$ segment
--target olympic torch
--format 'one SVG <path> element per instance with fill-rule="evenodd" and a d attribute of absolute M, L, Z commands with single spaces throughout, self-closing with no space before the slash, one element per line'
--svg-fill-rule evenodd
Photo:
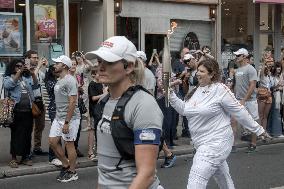
<path fill-rule="evenodd" d="M 170 81 L 172 69 L 171 68 L 171 63 L 170 46 L 170 36 L 173 34 L 174 30 L 177 26 L 178 25 L 174 22 L 171 23 L 171 28 L 168 32 L 164 39 L 164 47 L 162 59 L 163 71 L 162 79 L 163 81 L 163 85 L 165 93 L 165 103 L 166 107 L 169 107 L 169 103 L 170 87 Z"/>

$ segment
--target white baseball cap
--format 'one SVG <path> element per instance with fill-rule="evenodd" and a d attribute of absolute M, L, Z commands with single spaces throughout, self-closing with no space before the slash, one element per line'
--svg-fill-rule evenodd
<path fill-rule="evenodd" d="M 145 63 L 147 61 L 147 57 L 145 53 L 142 51 L 137 51 L 137 58 L 141 58 Z"/>
<path fill-rule="evenodd" d="M 247 50 L 248 49 L 242 48 L 241 47 L 238 51 L 234 52 L 232 52 L 236 55 L 241 55 L 248 56 L 249 54 Z"/>
<path fill-rule="evenodd" d="M 86 53 L 85 57 L 90 60 L 94 59 L 98 57 L 108 62 L 115 62 L 124 59 L 127 61 L 131 62 L 135 62 L 137 57 L 137 50 L 133 43 L 123 36 L 113 36 L 115 37 L 111 37 L 103 42 L 101 46 L 98 50 Z"/>
<path fill-rule="evenodd" d="M 52 62 L 53 61 L 57 63 L 61 63 L 65 64 L 68 68 L 71 68 L 72 67 L 72 63 L 71 59 L 67 56 L 66 55 L 62 55 L 57 58 L 52 58 Z"/>
<path fill-rule="evenodd" d="M 188 53 L 186 55 L 185 53 L 183 60 L 189 60 L 194 58 L 193 55 L 192 55 Z"/>

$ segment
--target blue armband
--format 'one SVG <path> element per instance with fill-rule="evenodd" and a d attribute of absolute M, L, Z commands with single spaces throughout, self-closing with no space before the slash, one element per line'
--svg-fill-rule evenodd
<path fill-rule="evenodd" d="M 158 145 L 160 144 L 161 130 L 156 128 L 146 128 L 148 129 L 144 129 L 134 130 L 134 145 L 145 144 L 149 144 Z"/>

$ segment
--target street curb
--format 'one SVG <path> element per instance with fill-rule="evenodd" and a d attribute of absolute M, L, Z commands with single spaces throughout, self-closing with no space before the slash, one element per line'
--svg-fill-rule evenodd
<path fill-rule="evenodd" d="M 59 171 L 61 169 L 52 165 L 51 165 L 46 162 L 41 162 L 39 163 L 34 163 L 34 165 L 29 167 L 27 166 L 19 168 L 11 168 L 8 166 L 0 167 L 0 179 L 8 178 L 27 175 L 41 174 L 43 173 Z M 193 150 L 192 145 L 186 145 L 182 146 L 179 146 L 175 149 L 172 150 L 173 153 L 178 156 L 189 154 L 192 154 Z M 88 160 L 85 156 L 84 158 L 78 158 L 77 161 L 77 168 L 81 168 L 92 167 L 97 165 L 97 160 L 93 161 Z M 266 142 L 258 141 L 257 144 L 258 146 L 267 145 L 271 144 L 284 143 L 284 138 L 278 139 L 277 138 Z M 236 145 L 237 148 L 243 148 L 248 146 L 248 142 L 241 142 Z M 160 156 L 161 159 L 164 156 Z"/>

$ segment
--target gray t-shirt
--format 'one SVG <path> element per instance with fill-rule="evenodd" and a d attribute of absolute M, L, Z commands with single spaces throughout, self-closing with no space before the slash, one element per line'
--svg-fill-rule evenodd
<path fill-rule="evenodd" d="M 257 81 L 257 73 L 254 67 L 248 64 L 248 65 L 240 67 L 237 70 L 236 68 L 235 77 L 236 82 L 235 85 L 235 95 L 238 100 L 242 100 L 246 95 L 249 88 L 249 85 L 250 81 Z M 253 92 L 250 99 L 248 100 L 256 100 L 256 90 Z"/>
<path fill-rule="evenodd" d="M 98 169 L 99 177 L 98 181 L 101 189 L 123 189 L 128 188 L 137 174 L 136 166 L 134 160 L 123 160 L 119 166 L 124 169 L 117 171 L 116 166 L 119 162 L 121 157 L 114 143 L 113 139 L 111 135 L 110 124 L 111 117 L 118 100 L 113 100 L 109 99 L 105 106 L 102 119 L 99 122 L 97 126 L 97 139 Z M 135 131 L 135 130 L 151 128 L 162 130 L 163 115 L 154 97 L 147 93 L 143 91 L 137 91 L 132 97 L 126 105 L 124 115 L 125 121 L 129 127 Z M 157 177 L 156 177 L 155 181 L 149 189 L 155 189 L 159 186 L 159 181 Z"/>
<path fill-rule="evenodd" d="M 67 113 L 69 104 L 69 97 L 77 95 L 78 91 L 78 88 L 76 79 L 72 76 L 68 74 L 64 77 L 65 78 L 59 79 L 54 88 L 55 101 L 56 105 L 56 119 L 62 121 L 64 121 L 66 118 Z M 71 120 L 80 119 L 80 115 L 78 107 L 78 105 L 76 102 L 76 107 L 72 117 Z"/>
<path fill-rule="evenodd" d="M 145 68 L 145 77 L 143 86 L 148 90 L 152 90 L 154 94 L 156 83 L 156 79 L 153 73 L 147 68 Z"/>

